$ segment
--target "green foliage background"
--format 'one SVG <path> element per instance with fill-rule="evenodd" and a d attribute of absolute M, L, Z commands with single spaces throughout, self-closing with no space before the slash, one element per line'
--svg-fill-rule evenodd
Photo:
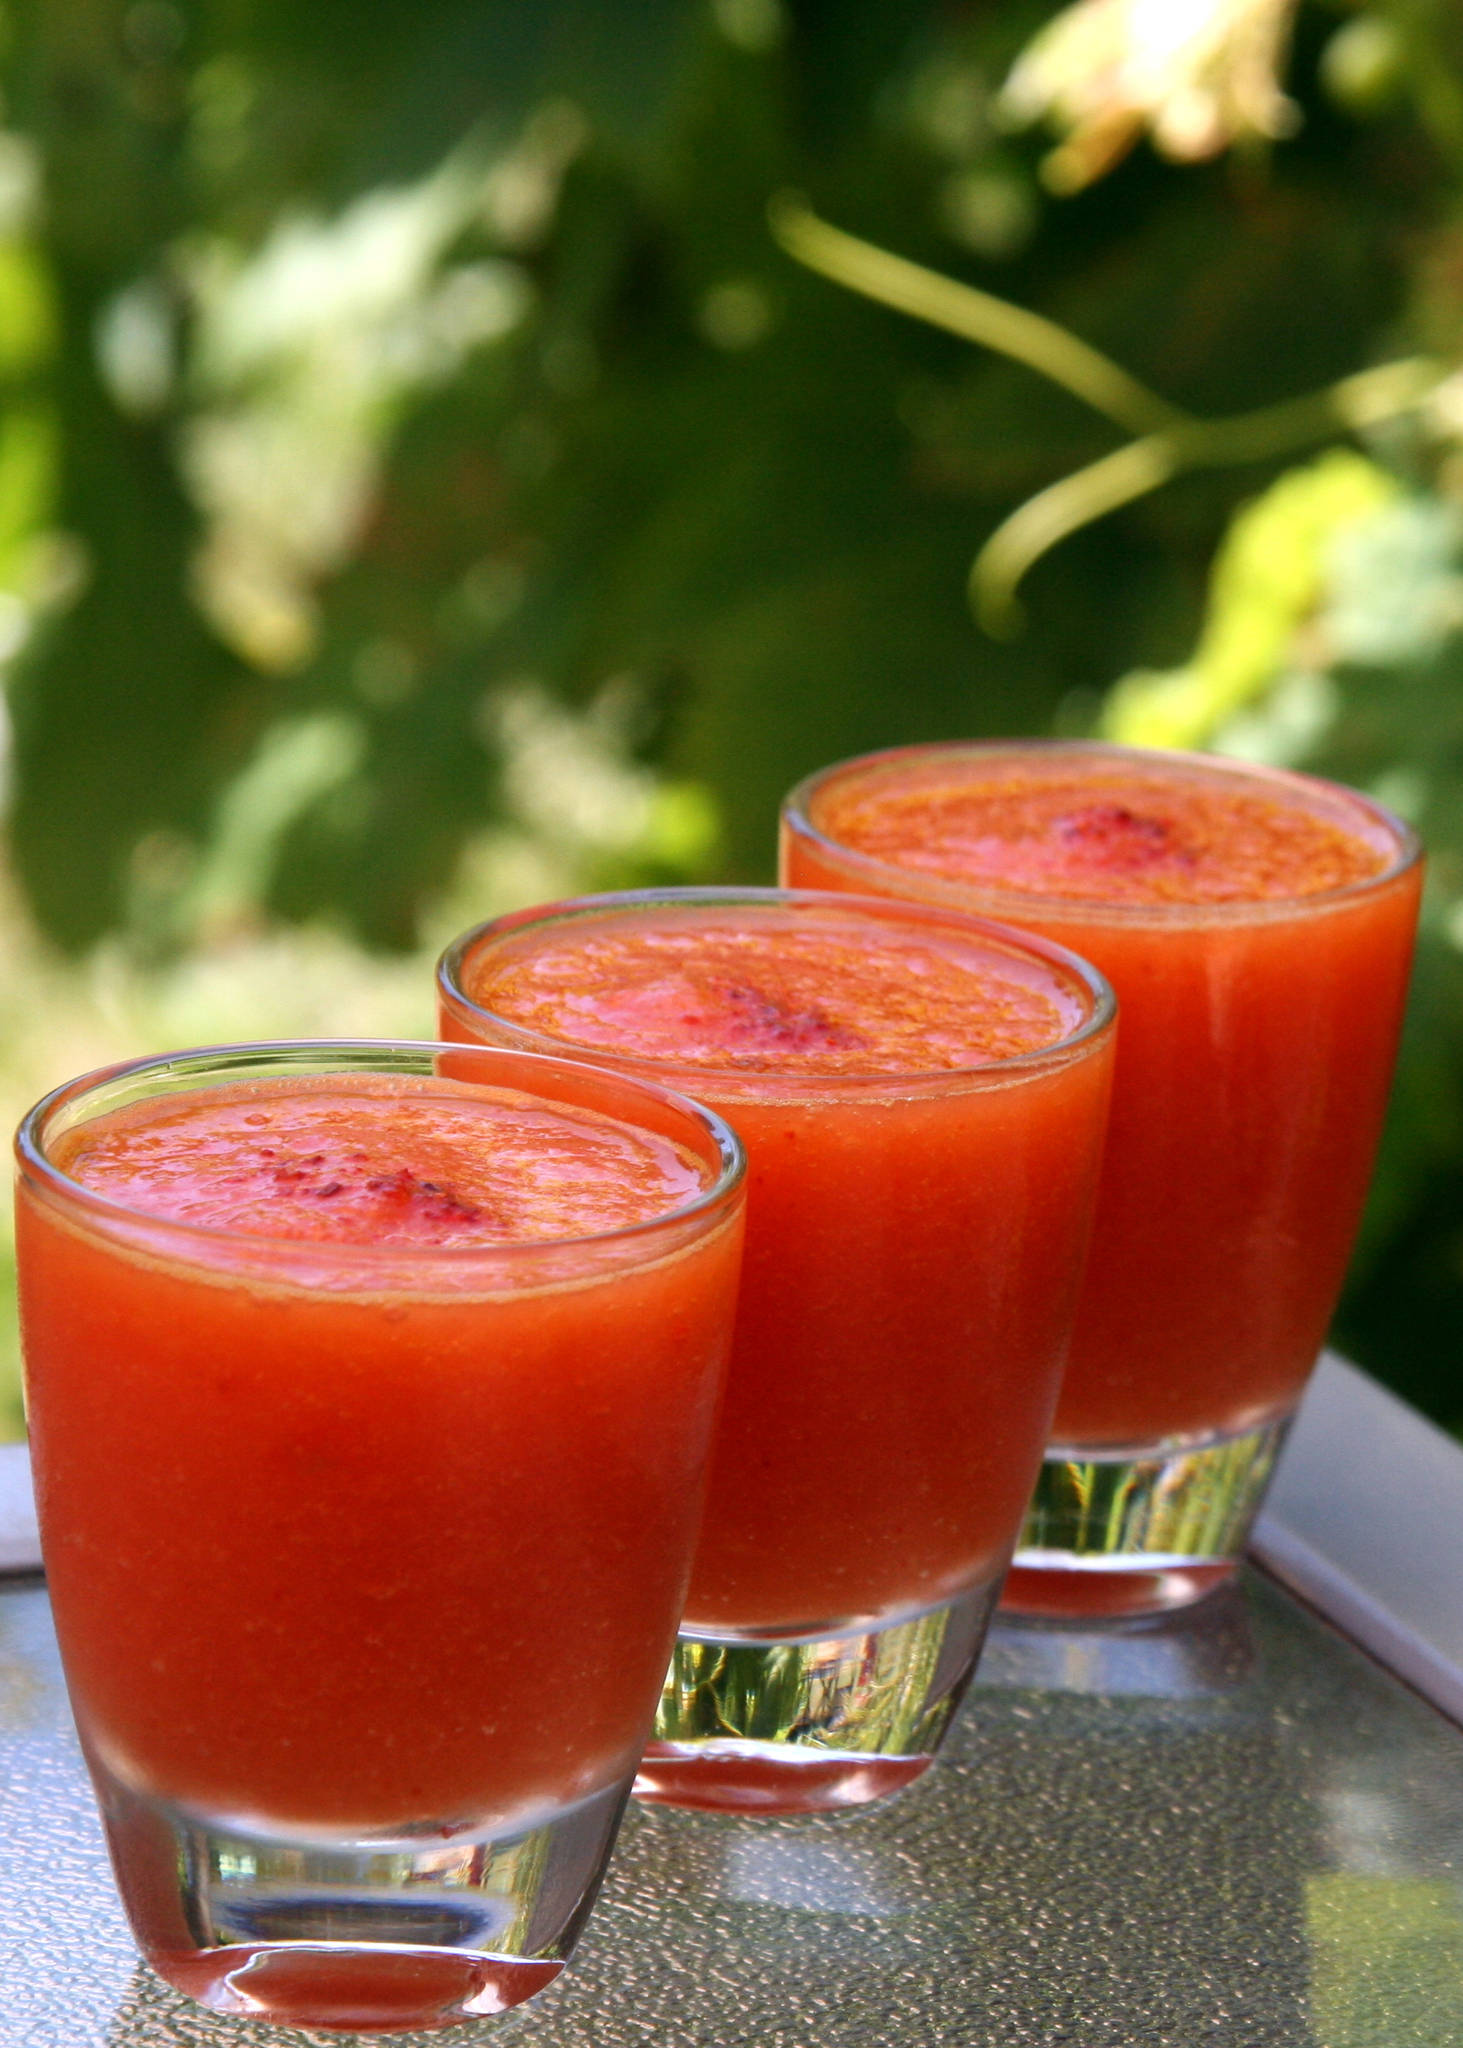
<path fill-rule="evenodd" d="M 777 799 L 809 767 L 860 748 L 951 734 L 1106 729 L 1292 761 L 1374 788 L 1416 817 L 1434 850 L 1433 890 L 1395 1119 L 1341 1335 L 1367 1362 L 1452 1426 L 1463 1424 L 1463 627 L 1463 396 L 1446 381 L 1463 339 L 1463 27 L 1445 0 L 1300 7 L 1286 85 L 1305 113 L 1295 138 L 1176 168 L 1142 145 L 1087 191 L 1054 199 L 1040 181 L 1047 139 L 1003 126 L 995 95 L 1016 56 L 1056 10 L 1044 0 L 533 0 L 359 0 L 350 9 L 250 0 L 6 0 L 0 74 L 0 624 L 11 732 L 6 813 L 14 975 L 0 1017 L 31 1093 L 76 1038 L 36 1029 L 37 1003 L 86 1017 L 95 1059 L 208 1018 L 183 990 L 214 989 L 218 1030 L 241 1029 L 281 925 L 335 964 L 286 1030 L 335 1014 L 427 1028 L 396 980 L 450 927 L 535 888 L 770 873 Z M 1048 552 L 1025 581 L 1025 632 L 996 641 L 971 618 L 965 583 L 976 548 L 1023 501 L 1113 449 L 1115 429 L 1033 370 L 887 310 L 794 264 L 768 233 L 768 201 L 790 189 L 860 236 L 1048 315 L 1194 414 L 1247 413 L 1404 354 L 1436 363 L 1435 396 L 1355 437 L 1322 422 L 1307 445 L 1189 472 Z"/>

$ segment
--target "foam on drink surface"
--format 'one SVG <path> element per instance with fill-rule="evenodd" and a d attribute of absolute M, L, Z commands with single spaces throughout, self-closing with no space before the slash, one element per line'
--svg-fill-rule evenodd
<path fill-rule="evenodd" d="M 1056 967 L 972 935 L 926 930 L 836 908 L 744 912 L 739 906 L 634 911 L 549 922 L 501 939 L 469 961 L 464 978 L 467 996 L 485 1010 L 546 1035 L 678 1067 L 823 1075 L 898 1074 L 964 1069 L 1037 1051 L 1077 1030 L 1091 1010 L 1087 991 Z"/>
<path fill-rule="evenodd" d="M 870 858 L 948 879 L 1058 898 L 1134 904 L 1256 902 L 1318 895 L 1360 883 L 1382 872 L 1397 851 L 1357 805 L 1353 813 L 1289 792 L 1196 772 L 1186 764 L 1038 763 L 1003 764 L 956 757 L 897 774 L 876 769 L 829 782 L 813 799 L 811 822 L 826 838 Z"/>
<path fill-rule="evenodd" d="M 235 1083 L 154 1100 L 98 1116 L 63 1136 L 52 1149 L 56 1166 L 84 1187 L 147 1215 L 244 1234 L 321 1243 L 457 1248 L 564 1239 L 599 1234 L 665 1215 L 704 1192 L 711 1177 L 698 1161 L 670 1140 L 590 1111 L 549 1105 L 512 1092 L 405 1075 Z"/>

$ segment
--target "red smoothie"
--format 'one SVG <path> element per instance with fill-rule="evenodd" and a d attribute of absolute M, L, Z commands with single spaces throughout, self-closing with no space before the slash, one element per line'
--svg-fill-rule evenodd
<path fill-rule="evenodd" d="M 896 750 L 822 771 L 795 791 L 783 813 L 782 870 L 788 883 L 952 904 L 1040 932 L 1094 961 L 1119 993 L 1121 1026 L 1112 1114 L 1090 1262 L 1053 1434 L 1053 1455 L 1241 1433 L 1287 1414 L 1313 1365 L 1341 1284 L 1374 1159 L 1401 1022 L 1420 890 L 1420 865 L 1410 833 L 1361 795 L 1311 778 L 1194 757 L 1088 744 L 951 744 Z"/>
<path fill-rule="evenodd" d="M 1078 964 L 963 919 L 763 891 L 609 897 L 499 920 L 458 942 L 441 968 L 443 1035 L 578 1053 L 666 1081 L 716 1106 L 741 1133 L 749 1152 L 748 1244 L 729 1382 L 684 1624 L 691 1635 L 805 1629 L 927 1608 L 1002 1572 L 1046 1438 L 1086 1231 L 1107 1099 L 1112 1034 L 1106 996 Z"/>
<path fill-rule="evenodd" d="M 679 1617 L 735 1291 L 740 1224 L 736 1182 L 688 1112 L 662 1110 L 644 1127 L 603 1112 L 603 1078 L 556 1068 L 546 1098 L 419 1073 L 363 1071 L 217 1082 L 90 1110 L 76 1083 L 22 1131 L 17 1224 L 33 1454 L 50 1587 L 74 1705 L 85 1742 L 114 1780 L 191 1809 L 275 1828 L 367 1830 L 543 1813 L 624 1778 L 642 1747 Z"/>

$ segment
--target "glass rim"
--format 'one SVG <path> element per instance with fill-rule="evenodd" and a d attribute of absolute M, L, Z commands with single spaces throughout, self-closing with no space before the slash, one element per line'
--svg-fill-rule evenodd
<path fill-rule="evenodd" d="M 747 1156 L 739 1135 L 718 1112 L 675 1089 L 584 1060 L 522 1048 L 437 1040 L 345 1038 L 301 1038 L 220 1043 L 140 1056 L 82 1073 L 48 1091 L 20 1119 L 12 1145 L 19 1173 L 47 1195 L 103 1225 L 124 1225 L 185 1246 L 232 1245 L 248 1251 L 263 1264 L 325 1259 L 342 1269 L 399 1272 L 450 1261 L 455 1272 L 486 1264 L 527 1266 L 577 1248 L 629 1247 L 638 1239 L 671 1232 L 727 1206 L 746 1182 Z M 674 1208 L 613 1228 L 564 1236 L 456 1246 L 309 1241 L 160 1215 L 89 1188 L 63 1171 L 44 1152 L 41 1133 L 53 1115 L 111 1084 L 195 1070 L 220 1084 L 230 1079 L 267 1078 L 248 1069 L 273 1066 L 288 1074 L 294 1056 L 321 1060 L 320 1072 L 436 1075 L 435 1067 L 383 1064 L 475 1055 L 505 1058 L 543 1073 L 556 1068 L 644 1091 L 707 1134 L 718 1169 L 710 1185 Z M 544 1095 L 548 1107 L 608 1116 L 611 1112 Z"/>
<path fill-rule="evenodd" d="M 481 922 L 458 935 L 442 952 L 435 971 L 439 996 L 457 1014 L 484 1018 L 525 1048 L 591 1062 L 597 1051 L 614 1060 L 615 1070 L 650 1075 L 673 1073 L 683 1093 L 703 1078 L 708 1086 L 772 1083 L 778 1097 L 841 1094 L 888 1097 L 933 1092 L 959 1084 L 993 1086 L 1066 1063 L 1112 1031 L 1118 1016 L 1118 999 L 1107 977 L 1078 953 L 1059 942 L 951 905 L 848 892 L 755 885 L 697 885 L 605 892 L 536 905 Z M 487 1008 L 466 993 L 462 970 L 471 955 L 486 942 L 550 924 L 643 909 L 698 907 L 752 906 L 769 913 L 785 907 L 848 911 L 896 924 L 928 923 L 992 941 L 1009 952 L 1030 956 L 1067 974 L 1088 999 L 1089 1015 L 1055 1041 L 1018 1054 L 961 1067 L 846 1073 L 805 1072 L 789 1067 L 725 1066 L 591 1046 L 581 1041 L 540 1031 Z"/>
<path fill-rule="evenodd" d="M 980 899 L 979 915 L 1041 916 L 1055 923 L 1070 915 L 1089 923 L 1189 927 L 1197 923 L 1257 924 L 1283 921 L 1336 909 L 1393 883 L 1420 864 L 1425 850 L 1416 829 L 1378 800 L 1350 786 L 1298 770 L 1191 750 L 1137 746 L 1099 740 L 1039 736 L 914 742 L 851 756 L 813 771 L 794 784 L 782 801 L 779 820 L 784 828 L 870 886 L 876 877 L 891 876 L 919 888 L 916 900 L 955 907 Z M 1320 891 L 1263 898 L 1215 901 L 1112 902 L 1095 896 L 1060 895 L 995 880 L 965 879 L 926 869 L 905 867 L 834 839 L 813 822 L 811 803 L 820 790 L 837 779 L 904 760 L 1034 753 L 1099 757 L 1148 766 L 1174 764 L 1216 781 L 1269 783 L 1301 795 L 1319 794 L 1357 809 L 1393 840 L 1395 856 L 1376 873 Z"/>

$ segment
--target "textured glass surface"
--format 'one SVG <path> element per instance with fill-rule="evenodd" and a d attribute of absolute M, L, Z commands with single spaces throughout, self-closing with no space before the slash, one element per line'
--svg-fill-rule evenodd
<path fill-rule="evenodd" d="M 890 1804 L 812 1820 L 753 1821 L 649 1809 L 631 1812 L 606 1890 L 575 1961 L 554 1989 L 507 2019 L 394 2039 L 407 2044 L 508 2040 L 537 2048 L 1101 2048 L 1456 2048 L 1463 2030 L 1463 1735 L 1262 1579 L 1181 1618 L 1101 1633 L 998 1625 L 977 1683 L 936 1769 Z M 0 1590 L 0 2048 L 266 2048 L 342 2039 L 208 2016 L 164 1988 L 135 1961 L 113 1893 L 61 1688 L 43 1591 L 33 1583 Z"/>

